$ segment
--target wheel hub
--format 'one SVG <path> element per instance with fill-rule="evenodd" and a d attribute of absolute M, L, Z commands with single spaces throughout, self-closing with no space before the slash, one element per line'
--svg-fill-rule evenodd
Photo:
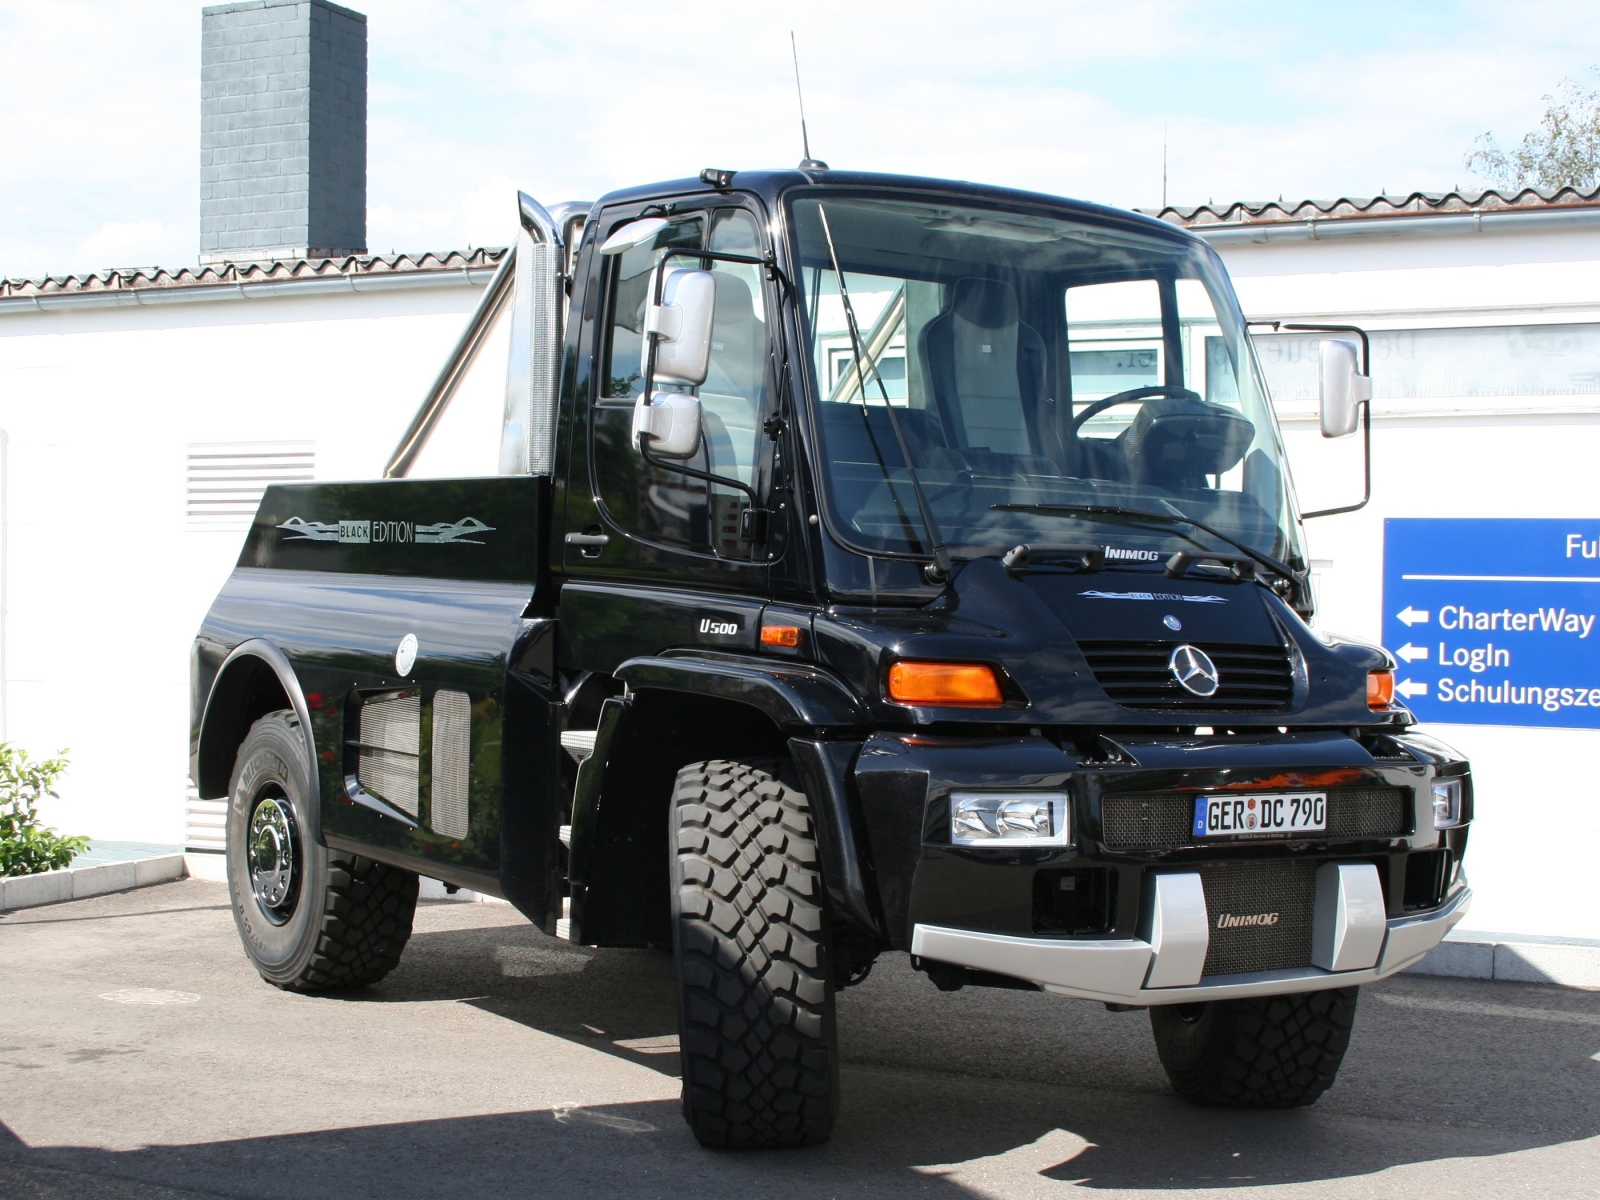
<path fill-rule="evenodd" d="M 292 905 L 295 876 L 296 849 L 292 816 L 287 800 L 269 796 L 259 801 L 252 815 L 247 838 L 246 852 L 253 892 L 259 904 L 271 917 L 281 920 Z"/>

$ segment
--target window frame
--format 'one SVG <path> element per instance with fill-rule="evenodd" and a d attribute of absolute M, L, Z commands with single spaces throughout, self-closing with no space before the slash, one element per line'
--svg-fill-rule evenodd
<path fill-rule="evenodd" d="M 654 550 L 734 568 L 766 567 L 776 560 L 783 541 L 780 533 L 769 536 L 767 555 L 760 555 L 761 545 L 754 545 L 749 559 L 717 553 L 710 509 L 711 484 L 706 484 L 701 503 L 705 506 L 708 542 L 697 544 L 661 539 L 629 525 L 606 502 L 597 447 L 597 423 L 602 412 L 633 411 L 638 397 L 606 396 L 613 348 L 614 312 L 621 267 L 621 255 L 599 273 L 595 336 L 592 350 L 588 413 L 585 423 L 586 456 L 593 502 L 601 521 L 633 542 Z M 753 222 L 762 253 L 771 254 L 774 239 L 765 215 L 754 197 L 741 195 L 692 196 L 681 200 L 631 205 L 605 211 L 597 223 L 596 248 L 615 230 L 641 217 L 661 215 L 671 219 L 700 216 L 703 220 L 702 250 L 707 248 L 720 212 L 735 210 L 746 213 Z M 767 349 L 751 482 L 759 506 L 769 505 L 776 483 L 774 478 L 775 444 L 761 432 L 781 404 L 782 331 L 777 322 L 782 297 L 773 280 L 765 274 L 760 283 Z M 679 261 L 693 260 L 692 252 L 684 252 Z"/>

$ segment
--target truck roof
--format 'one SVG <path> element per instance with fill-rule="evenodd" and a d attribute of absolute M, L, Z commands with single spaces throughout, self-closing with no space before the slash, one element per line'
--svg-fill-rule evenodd
<path fill-rule="evenodd" d="M 917 192 L 933 192 L 954 197 L 1049 208 L 1063 215 L 1080 215 L 1127 224 L 1181 240 L 1205 244 L 1203 240 L 1174 225 L 1135 211 L 1071 198 L 994 185 L 931 177 L 845 170 L 803 172 L 797 169 L 734 170 L 730 189 L 717 189 L 695 176 L 619 189 L 602 196 L 596 206 L 646 200 L 657 197 L 737 191 L 755 194 L 774 204 L 789 190 L 814 186 L 834 188 L 878 188 Z"/>

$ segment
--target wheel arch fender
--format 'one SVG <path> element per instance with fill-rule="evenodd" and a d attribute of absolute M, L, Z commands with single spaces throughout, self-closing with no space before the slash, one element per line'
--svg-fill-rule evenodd
<path fill-rule="evenodd" d="M 252 724 L 266 713 L 287 707 L 295 713 L 301 728 L 311 795 L 306 799 L 311 809 L 307 816 L 310 827 L 320 841 L 320 774 L 308 702 L 294 668 L 281 649 L 269 641 L 257 638 L 245 641 L 232 650 L 217 671 L 202 714 L 196 757 L 195 785 L 201 799 L 226 798 L 237 752 Z"/>
<path fill-rule="evenodd" d="M 761 710 L 784 732 L 803 736 L 819 727 L 849 727 L 865 725 L 865 718 L 860 704 L 844 684 L 830 672 L 806 663 L 751 662 L 719 657 L 670 654 L 629 659 L 617 668 L 614 676 L 634 691 L 657 689 L 689 693 L 737 702 Z"/>
<path fill-rule="evenodd" d="M 664 840 L 666 801 L 676 772 L 689 763 L 714 758 L 789 756 L 813 807 L 825 883 L 840 914 L 875 932 L 877 925 L 847 796 L 846 768 L 860 738 L 843 755 L 823 753 L 809 740 L 821 731 L 855 728 L 863 722 L 860 710 L 844 686 L 826 672 L 800 664 L 745 664 L 718 658 L 665 656 L 627 660 L 614 673 L 630 689 L 624 698 L 605 701 L 593 753 L 580 767 L 573 805 L 570 862 L 574 940 L 600 944 L 629 944 L 648 939 L 639 931 L 625 932 L 619 914 L 625 907 L 653 911 L 658 906 L 645 899 L 657 857 L 664 873 L 667 855 L 645 851 L 643 861 L 628 863 L 617 854 L 619 826 L 628 828 L 628 842 L 648 836 L 659 820 Z M 609 898 L 620 886 L 636 899 L 626 907 Z M 650 728 L 660 722 L 666 726 L 653 736 Z"/>

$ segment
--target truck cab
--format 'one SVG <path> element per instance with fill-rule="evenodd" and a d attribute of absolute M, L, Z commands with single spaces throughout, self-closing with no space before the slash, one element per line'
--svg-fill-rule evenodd
<path fill-rule="evenodd" d="M 229 888 L 245 949 L 270 983 L 304 989 L 366 986 L 399 960 L 420 875 L 504 897 L 547 933 L 592 946 L 669 945 L 676 956 L 686 1118 L 707 1146 L 795 1145 L 825 1139 L 838 1101 L 834 998 L 885 953 L 903 952 L 939 989 L 1012 986 L 1149 1012 L 1159 1052 L 1178 1093 L 1200 1102 L 1278 1107 L 1311 1103 L 1334 1081 L 1362 986 L 1417 962 L 1465 913 L 1471 774 L 1460 754 L 1413 730 L 1385 650 L 1318 631 L 1293 483 L 1245 321 L 1216 253 L 1185 231 L 1122 210 L 968 183 L 833 171 L 808 162 L 798 171 L 716 171 L 550 210 L 520 196 L 520 234 L 379 482 L 269 488 L 241 556 L 195 642 L 193 772 L 201 796 L 228 799 Z M 1324 432 L 1351 433 L 1364 384 L 1348 342 L 1324 343 Z"/>

